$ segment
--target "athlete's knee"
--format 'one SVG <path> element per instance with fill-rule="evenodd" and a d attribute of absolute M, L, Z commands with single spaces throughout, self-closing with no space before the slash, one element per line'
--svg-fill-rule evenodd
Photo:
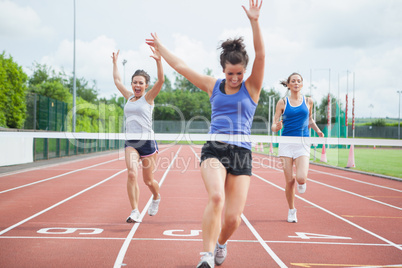
<path fill-rule="evenodd" d="M 144 178 L 144 180 L 143 180 L 146 186 L 150 187 L 153 186 L 154 182 L 153 178 Z"/>
<path fill-rule="evenodd" d="M 138 172 L 135 170 L 129 170 L 128 173 L 128 181 L 133 182 L 135 182 L 136 181 L 138 176 Z"/>
<path fill-rule="evenodd" d="M 224 202 L 224 194 L 220 192 L 215 192 L 209 195 L 211 196 L 209 197 L 210 201 L 214 207 L 221 208 L 223 208 Z"/>
<path fill-rule="evenodd" d="M 240 225 L 241 221 L 241 213 L 232 213 L 227 215 L 226 214 L 225 221 L 225 225 L 230 228 L 235 228 Z"/>
<path fill-rule="evenodd" d="M 298 175 L 296 178 L 296 182 L 297 180 L 298 184 L 302 184 L 306 183 L 307 177 L 307 176 L 303 174 L 304 175 Z"/>

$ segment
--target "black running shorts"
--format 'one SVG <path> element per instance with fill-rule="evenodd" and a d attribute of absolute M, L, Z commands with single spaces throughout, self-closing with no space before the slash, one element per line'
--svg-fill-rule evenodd
<path fill-rule="evenodd" d="M 219 160 L 226 169 L 228 173 L 235 175 L 252 175 L 252 157 L 251 150 L 245 148 L 230 144 L 214 141 L 207 141 L 202 148 L 201 157 L 201 163 L 205 160 L 209 158 L 215 158 Z"/>

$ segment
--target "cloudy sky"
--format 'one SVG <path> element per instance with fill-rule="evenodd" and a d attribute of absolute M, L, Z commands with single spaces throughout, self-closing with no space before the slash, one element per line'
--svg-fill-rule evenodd
<path fill-rule="evenodd" d="M 346 92 L 352 99 L 354 87 L 356 100 L 355 117 L 398 117 L 398 90 L 402 91 L 402 0 L 265 0 L 261 12 L 260 24 L 262 28 L 267 55 L 264 88 L 274 88 L 285 96 L 285 90 L 278 82 L 296 70 L 304 76 L 304 93 L 312 93 L 314 99 L 319 100 L 329 92 L 340 98 L 345 106 Z M 223 76 L 218 59 L 219 52 L 217 48 L 221 41 L 230 37 L 244 36 L 251 59 L 254 57 L 250 24 L 241 5 L 248 7 L 248 0 L 146 0 L 142 1 L 128 0 L 76 0 L 76 75 L 90 81 L 96 80 L 100 96 L 108 97 L 118 92 L 113 83 L 111 53 L 120 49 L 120 62 L 126 58 L 125 72 L 121 63 L 120 70 L 128 85 L 133 72 L 139 68 L 147 70 L 154 81 L 156 74 L 156 64 L 150 56 L 151 52 L 145 42 L 152 32 L 156 32 L 165 45 L 195 69 L 202 73 L 206 68 L 212 69 L 215 77 Z M 73 66 L 74 0 L 0 0 L 0 52 L 5 51 L 30 75 L 30 68 L 34 62 L 46 64 L 56 70 L 63 70 L 68 74 L 72 74 Z M 172 80 L 174 71 L 164 62 L 165 73 Z"/>

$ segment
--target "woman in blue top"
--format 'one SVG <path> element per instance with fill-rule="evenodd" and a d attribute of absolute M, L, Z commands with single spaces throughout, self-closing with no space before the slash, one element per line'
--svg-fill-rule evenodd
<path fill-rule="evenodd" d="M 289 76 L 287 80 L 281 82 L 290 92 L 290 96 L 279 100 L 276 106 L 276 110 L 273 123 L 271 128 L 273 132 L 280 131 L 283 126 L 282 136 L 288 136 L 309 137 L 309 127 L 313 128 L 321 138 L 324 136 L 316 124 L 312 117 L 312 113 L 313 101 L 311 97 L 307 98 L 300 93 L 303 86 L 303 79 L 299 73 L 294 73 Z M 310 144 L 300 143 L 301 144 L 280 143 L 278 153 L 282 160 L 283 167 L 286 183 L 285 193 L 289 207 L 287 222 L 297 222 L 296 210 L 294 205 L 295 193 L 295 182 L 297 181 L 299 193 L 304 193 L 306 189 L 306 183 L 309 165 L 310 151 Z M 294 163 L 296 167 L 296 176 L 293 175 L 293 167 Z M 279 119 L 282 115 L 282 120 Z"/>
<path fill-rule="evenodd" d="M 195 72 L 180 59 L 163 46 L 156 34 L 152 34 L 152 39 L 147 39 L 148 44 L 158 49 L 168 64 L 197 87 L 209 94 L 212 109 L 210 133 L 241 134 L 250 135 L 250 127 L 259 98 L 263 82 L 265 59 L 265 52 L 263 40 L 258 20 L 260 12 L 262 1 L 250 0 L 250 6 L 248 10 L 243 6 L 252 28 L 255 53 L 255 58 L 250 76 L 243 82 L 248 60 L 248 56 L 244 46 L 242 38 L 228 40 L 222 43 L 220 61 L 225 76 L 223 80 Z M 203 249 L 201 260 L 197 267 L 214 267 L 214 262 L 218 265 L 222 264 L 227 255 L 226 243 L 231 236 L 241 223 L 241 217 L 245 204 L 250 183 L 251 169 L 251 144 L 246 140 L 236 139 L 235 141 L 213 142 L 208 142 L 203 146 L 201 156 L 201 173 L 208 195 L 208 202 L 204 212 L 202 221 Z"/>

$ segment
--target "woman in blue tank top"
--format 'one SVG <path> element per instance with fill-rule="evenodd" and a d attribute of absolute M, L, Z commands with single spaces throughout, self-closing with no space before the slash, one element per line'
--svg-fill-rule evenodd
<path fill-rule="evenodd" d="M 259 98 L 263 82 L 265 59 L 265 50 L 261 30 L 258 22 L 262 1 L 250 1 L 250 6 L 248 10 L 243 6 L 252 28 L 255 52 L 255 58 L 250 76 L 243 82 L 244 76 L 248 61 L 248 57 L 242 38 L 227 40 L 221 44 L 222 51 L 219 59 L 226 79 L 219 79 L 196 72 L 187 66 L 185 62 L 170 52 L 161 42 L 156 34 L 152 34 L 152 38 L 145 40 L 149 45 L 158 49 L 162 56 L 171 67 L 186 78 L 197 87 L 209 95 L 212 109 L 210 133 L 240 134 L 249 135 L 251 124 Z M 226 243 L 241 223 L 241 215 L 244 209 L 250 182 L 251 172 L 251 146 L 249 142 L 240 139 L 232 141 L 210 141 L 203 145 L 201 156 L 201 173 L 208 195 L 208 202 L 203 215 L 202 225 L 203 241 L 203 250 L 201 260 L 196 267 L 214 267 L 214 263 L 221 265 L 227 254 Z"/>
<path fill-rule="evenodd" d="M 321 138 L 324 136 L 316 124 L 312 117 L 313 100 L 302 95 L 301 91 L 303 87 L 303 79 L 299 73 L 294 73 L 289 76 L 287 80 L 281 82 L 290 92 L 290 96 L 279 100 L 276 106 L 276 110 L 273 123 L 271 128 L 273 132 L 280 131 L 283 127 L 282 136 L 286 136 L 309 137 L 309 127 L 313 128 Z M 306 192 L 306 183 L 309 165 L 310 151 L 310 144 L 301 143 L 300 144 L 288 143 L 280 143 L 278 156 L 281 156 L 286 183 L 285 192 L 289 208 L 287 222 L 297 222 L 296 209 L 294 204 L 295 196 L 295 185 L 297 182 L 297 188 L 300 194 Z M 296 176 L 293 175 L 293 166 L 296 165 Z M 282 115 L 282 120 L 279 119 Z"/>

